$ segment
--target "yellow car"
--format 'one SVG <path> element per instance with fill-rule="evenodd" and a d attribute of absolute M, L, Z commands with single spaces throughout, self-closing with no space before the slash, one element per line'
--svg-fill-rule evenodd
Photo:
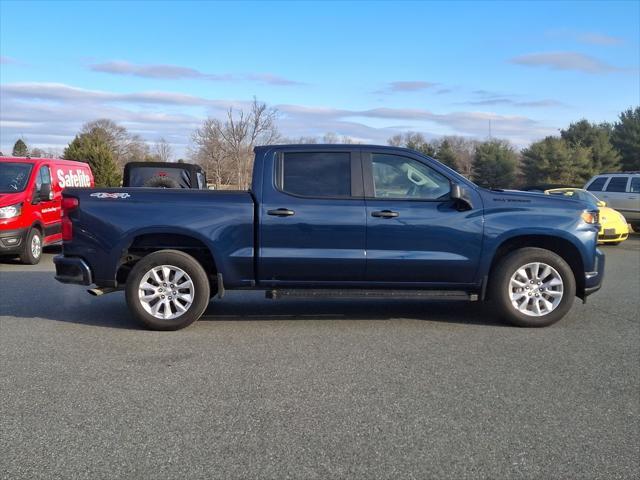
<path fill-rule="evenodd" d="M 628 238 L 629 231 L 629 227 L 624 216 L 614 209 L 606 207 L 606 203 L 600 200 L 590 192 L 583 189 L 573 188 L 559 188 L 547 190 L 543 193 L 551 195 L 560 195 L 586 201 L 595 204 L 599 209 L 600 224 L 601 226 L 598 237 L 598 242 L 607 244 L 616 245 Z"/>

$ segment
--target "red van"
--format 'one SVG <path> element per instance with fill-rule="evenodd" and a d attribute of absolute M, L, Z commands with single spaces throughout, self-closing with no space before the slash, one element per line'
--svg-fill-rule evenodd
<path fill-rule="evenodd" d="M 89 165 L 85 163 L 59 159 L 11 157 L 0 157 L 0 255 L 19 256 L 22 263 L 35 264 L 39 262 L 43 247 L 60 242 L 62 238 L 61 231 L 61 192 L 66 186 L 83 187 L 93 187 L 94 181 Z"/>

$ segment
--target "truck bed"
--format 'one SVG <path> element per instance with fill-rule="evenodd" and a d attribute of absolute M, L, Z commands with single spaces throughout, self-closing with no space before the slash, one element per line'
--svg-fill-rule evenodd
<path fill-rule="evenodd" d="M 107 188 L 101 189 L 67 188 L 64 196 L 79 198 L 80 207 L 70 213 L 74 227 L 74 241 L 65 242 L 65 255 L 91 258 L 95 284 L 114 287 L 115 270 L 121 265 L 120 255 L 133 244 L 144 244 L 153 241 L 163 241 L 170 248 L 172 242 L 178 242 L 181 234 L 194 237 L 211 252 L 216 252 L 214 260 L 216 266 L 228 272 L 225 281 L 234 286 L 249 286 L 254 280 L 254 199 L 249 191 L 225 191 L 147 188 Z"/>

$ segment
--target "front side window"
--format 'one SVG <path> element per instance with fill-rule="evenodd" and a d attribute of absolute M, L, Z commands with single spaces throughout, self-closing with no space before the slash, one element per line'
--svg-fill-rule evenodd
<path fill-rule="evenodd" d="M 39 193 L 43 184 L 50 184 L 51 182 L 50 170 L 48 166 L 44 165 L 39 170 L 37 175 L 35 184 L 37 193 L 38 191 Z"/>
<path fill-rule="evenodd" d="M 608 178 L 609 177 L 597 177 L 587 188 L 588 191 L 602 191 L 605 184 Z"/>
<path fill-rule="evenodd" d="M 617 177 L 612 177 L 609 183 L 606 188 L 606 192 L 626 192 L 626 187 L 628 180 L 628 176 L 619 176 Z"/>
<path fill-rule="evenodd" d="M 403 156 L 373 153 L 371 157 L 375 198 L 384 198 L 416 200 L 444 200 L 448 198 L 450 191 L 450 183 L 448 178 L 416 160 Z"/>
<path fill-rule="evenodd" d="M 278 186 L 283 191 L 290 194 L 309 197 L 349 197 L 351 193 L 351 155 L 347 152 L 293 152 L 284 154 L 280 162 Z"/>

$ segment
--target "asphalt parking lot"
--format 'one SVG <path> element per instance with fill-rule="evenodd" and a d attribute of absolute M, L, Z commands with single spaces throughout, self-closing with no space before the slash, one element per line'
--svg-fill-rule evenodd
<path fill-rule="evenodd" d="M 259 293 L 230 293 L 223 301 L 211 304 L 205 318 L 184 331 L 165 333 L 142 330 L 130 320 L 122 292 L 91 298 L 82 287 L 58 284 L 53 278 L 52 252 L 37 267 L 0 262 L 0 476 L 7 479 L 66 478 L 465 478 L 590 479 L 639 478 L 640 467 L 640 239 L 636 236 L 618 247 L 607 247 L 606 285 L 584 305 L 577 301 L 570 315 L 552 327 L 532 331 L 499 324 L 479 305 L 375 300 L 347 301 L 265 300 Z"/>

